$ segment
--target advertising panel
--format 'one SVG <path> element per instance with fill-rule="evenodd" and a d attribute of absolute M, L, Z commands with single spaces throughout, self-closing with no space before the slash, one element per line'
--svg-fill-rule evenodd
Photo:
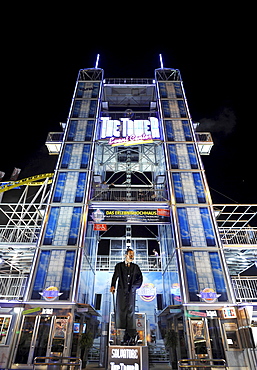
<path fill-rule="evenodd" d="M 142 210 L 132 209 L 89 209 L 89 222 L 99 224 L 103 223 L 118 222 L 131 222 L 136 223 L 136 222 L 140 223 L 144 222 L 169 223 L 170 221 L 170 214 L 169 210 L 165 209 L 148 209 Z"/>

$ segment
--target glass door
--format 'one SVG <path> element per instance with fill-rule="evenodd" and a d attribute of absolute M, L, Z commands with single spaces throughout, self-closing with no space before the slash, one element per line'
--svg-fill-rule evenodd
<path fill-rule="evenodd" d="M 221 328 L 220 324 L 220 320 L 217 318 L 212 318 L 208 319 L 208 328 L 210 339 L 211 347 L 214 360 L 215 359 L 225 359 L 224 347 L 223 345 Z"/>
<path fill-rule="evenodd" d="M 34 333 L 35 323 L 37 317 L 35 316 L 24 316 L 22 326 L 19 337 L 18 345 L 15 358 L 14 363 L 21 364 L 27 364 L 33 336 Z"/>
<path fill-rule="evenodd" d="M 51 342 L 50 337 L 53 318 L 52 316 L 24 316 L 22 326 L 19 337 L 17 349 L 15 358 L 14 363 L 21 364 L 32 364 L 35 357 L 44 357 L 48 355 L 48 349 Z"/>
<path fill-rule="evenodd" d="M 198 319 L 191 319 L 190 322 L 191 332 L 191 336 L 193 347 L 193 352 L 196 358 L 211 358 L 212 356 L 209 337 L 206 326 L 206 321 L 203 317 Z"/>
<path fill-rule="evenodd" d="M 49 346 L 50 337 L 49 336 L 53 317 L 49 316 L 41 316 L 43 317 L 39 317 L 38 324 L 37 332 L 35 336 L 35 339 L 31 347 L 31 352 L 30 354 L 31 356 L 29 363 L 33 363 L 34 358 L 37 357 L 44 357 L 48 355 L 47 350 Z"/>

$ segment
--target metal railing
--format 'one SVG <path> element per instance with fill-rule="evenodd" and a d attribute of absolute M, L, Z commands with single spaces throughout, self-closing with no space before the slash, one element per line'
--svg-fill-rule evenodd
<path fill-rule="evenodd" d="M 0 275 L 0 299 L 3 300 L 22 300 L 24 294 L 27 281 L 27 276 L 12 276 Z"/>
<path fill-rule="evenodd" d="M 161 270 L 161 266 L 160 257 L 151 256 L 143 257 L 139 257 L 141 256 L 137 257 L 136 257 L 134 262 L 138 264 L 140 267 L 141 271 L 145 272 L 154 271 L 159 271 Z M 114 271 L 115 265 L 120 262 L 122 261 L 123 256 L 111 256 L 99 255 L 97 256 L 96 267 L 96 271 Z"/>
<path fill-rule="evenodd" d="M 202 359 L 182 359 L 178 361 L 178 369 L 213 369 L 217 368 L 222 369 L 228 369 L 226 362 L 224 359 L 208 359 L 204 358 Z"/>
<path fill-rule="evenodd" d="M 94 201 L 133 201 L 140 202 L 144 201 L 151 202 L 161 201 L 166 202 L 167 200 L 167 189 L 144 189 L 146 188 L 138 189 L 132 188 L 110 189 L 106 189 L 92 188 L 91 200 Z"/>
<path fill-rule="evenodd" d="M 35 369 L 39 367 L 41 369 L 46 367 L 50 369 L 55 369 L 59 368 L 61 369 L 65 366 L 65 370 L 70 368 L 72 370 L 76 370 L 76 368 L 80 370 L 82 369 L 82 361 L 80 358 L 74 357 L 62 357 L 52 356 L 50 357 L 35 357 L 34 360 L 33 365 L 33 369 Z"/>
<path fill-rule="evenodd" d="M 116 84 L 114 85 L 121 84 L 132 84 L 132 85 L 136 84 L 140 84 L 144 85 L 146 84 L 153 85 L 154 83 L 153 79 L 149 78 L 106 78 L 104 81 L 105 84 Z"/>
<path fill-rule="evenodd" d="M 232 280 L 232 284 L 235 295 L 237 301 L 241 302 L 252 301 L 257 301 L 257 278 L 251 277 L 243 277 L 245 278 L 239 277 L 238 277 L 230 279 Z"/>
<path fill-rule="evenodd" d="M 11 227 L 9 226 L 0 228 L 0 243 L 27 243 L 32 244 L 36 243 L 39 235 L 40 230 L 40 226 L 32 226 L 28 225 L 27 227 L 21 226 Z"/>
<path fill-rule="evenodd" d="M 244 244 L 251 245 L 257 245 L 257 227 L 247 227 L 239 228 L 235 227 L 231 228 L 227 227 L 228 228 L 219 228 L 219 233 L 221 237 L 221 240 L 223 244 L 231 244 L 242 245 L 240 244 L 246 245 Z"/>

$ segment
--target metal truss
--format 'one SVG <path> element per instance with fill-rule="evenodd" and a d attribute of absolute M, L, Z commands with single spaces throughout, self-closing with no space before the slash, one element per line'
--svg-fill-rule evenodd
<path fill-rule="evenodd" d="M 79 71 L 78 80 L 85 81 L 101 81 L 103 77 L 103 70 L 99 68 L 95 69 L 82 69 Z"/>
<path fill-rule="evenodd" d="M 181 81 L 181 78 L 180 71 L 176 69 L 156 69 L 155 71 L 156 75 L 156 79 L 159 81 Z"/>
<path fill-rule="evenodd" d="M 22 275 L 29 273 L 35 249 L 47 204 L 47 200 L 49 195 L 50 185 L 48 177 L 42 184 L 35 187 L 27 185 L 19 190 L 11 191 L 5 192 L 0 205 L 0 274 L 8 274 L 13 273 Z"/>
<path fill-rule="evenodd" d="M 162 156 L 160 152 L 159 142 L 155 142 L 151 144 L 135 146 L 121 148 L 113 147 L 109 145 L 105 142 L 100 142 L 96 150 L 99 152 L 94 158 L 100 158 L 96 164 L 95 162 L 95 170 L 99 170 L 99 172 L 103 172 L 110 171 L 114 172 L 127 171 L 127 161 L 118 161 L 116 156 L 121 156 L 124 154 L 125 157 L 129 150 L 131 155 L 138 155 L 138 161 L 134 162 L 130 160 L 130 171 L 134 171 L 145 172 L 149 171 L 152 172 L 156 171 L 156 167 L 160 165 L 161 158 Z"/>

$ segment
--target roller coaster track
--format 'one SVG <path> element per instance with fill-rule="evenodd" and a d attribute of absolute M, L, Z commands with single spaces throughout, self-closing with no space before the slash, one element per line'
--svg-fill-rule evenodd
<path fill-rule="evenodd" d="M 2 193 L 17 187 L 25 185 L 34 186 L 39 186 L 43 184 L 45 182 L 43 181 L 38 181 L 40 180 L 44 180 L 48 178 L 48 183 L 49 185 L 52 181 L 52 179 L 51 179 L 54 175 L 54 173 L 45 173 L 47 174 L 42 174 L 33 176 L 31 177 L 25 178 L 21 180 L 16 181 L 4 182 L 0 183 L 0 193 Z"/>

